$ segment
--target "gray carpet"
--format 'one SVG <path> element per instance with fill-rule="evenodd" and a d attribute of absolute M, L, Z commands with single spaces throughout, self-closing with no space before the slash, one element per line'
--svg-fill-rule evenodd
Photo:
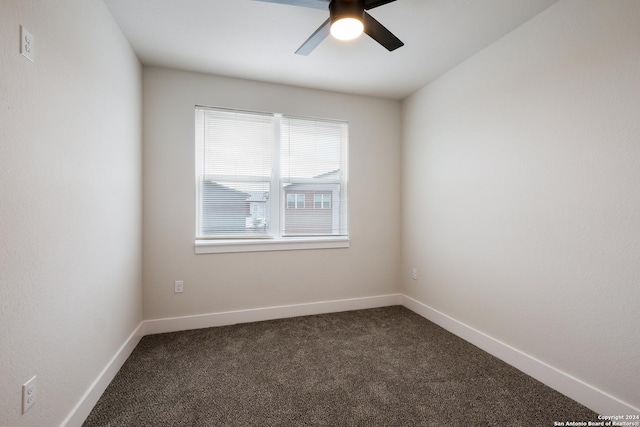
<path fill-rule="evenodd" d="M 105 392 L 85 422 L 84 426 L 357 426 L 553 426 L 554 421 L 597 421 L 597 414 L 524 374 L 403 307 L 392 307 L 270 321 L 155 335 L 144 337 Z"/>

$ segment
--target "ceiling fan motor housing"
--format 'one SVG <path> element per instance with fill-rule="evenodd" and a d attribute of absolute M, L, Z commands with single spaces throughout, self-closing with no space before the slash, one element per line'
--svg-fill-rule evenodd
<path fill-rule="evenodd" d="M 331 23 L 344 18 L 354 18 L 364 23 L 364 0 L 332 0 L 329 6 Z"/>

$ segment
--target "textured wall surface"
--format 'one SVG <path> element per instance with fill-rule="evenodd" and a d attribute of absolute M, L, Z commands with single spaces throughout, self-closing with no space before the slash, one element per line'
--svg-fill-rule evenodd
<path fill-rule="evenodd" d="M 400 243 L 400 102 L 347 95 L 147 67 L 143 71 L 144 91 L 144 196 L 143 271 L 144 317 L 149 319 L 377 295 L 397 292 Z M 195 204 L 194 139 L 194 108 L 195 104 L 284 113 L 302 116 L 343 119 L 350 122 L 349 181 L 351 248 L 341 249 L 194 255 Z M 173 294 L 173 284 L 176 279 L 184 280 L 184 294 Z"/>
<path fill-rule="evenodd" d="M 141 320 L 141 70 L 137 59 L 101 0 L 1 0 L 0 5 L 0 426 L 59 426 Z M 21 385 L 37 374 L 38 402 L 25 414 L 21 416 Z M 35 64 L 19 55 L 19 25 L 24 25 L 35 37 Z"/>
<path fill-rule="evenodd" d="M 632 405 L 640 407 L 640 202 L 640 3 L 636 1 L 575 1 L 561 1 L 404 101 L 403 182 L 403 292 L 432 307 Z M 410 267 L 418 267 L 418 281 L 410 280 Z"/>

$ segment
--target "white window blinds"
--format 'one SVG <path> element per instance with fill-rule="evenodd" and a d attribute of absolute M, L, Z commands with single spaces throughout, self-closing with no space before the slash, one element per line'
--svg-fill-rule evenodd
<path fill-rule="evenodd" d="M 284 116 L 281 121 L 281 163 L 282 187 L 285 194 L 296 194 L 304 198 L 303 209 L 288 209 L 284 210 L 282 227 L 284 236 L 347 235 L 346 224 L 347 217 L 346 208 L 346 154 L 347 126 L 345 122 L 330 121 Z M 317 200 L 321 200 L 318 208 Z M 321 209 L 324 205 L 328 209 Z"/>
<path fill-rule="evenodd" d="M 348 128 L 347 122 L 311 119 L 252 112 L 202 107 L 196 107 L 195 121 L 196 169 L 196 240 L 258 238 L 282 239 L 298 237 L 348 236 L 347 172 Z"/>
<path fill-rule="evenodd" d="M 196 146 L 197 238 L 250 237 L 256 238 L 269 236 L 269 213 L 268 205 L 272 184 L 272 177 L 274 126 L 273 115 L 217 109 L 197 108 L 196 113 Z"/>

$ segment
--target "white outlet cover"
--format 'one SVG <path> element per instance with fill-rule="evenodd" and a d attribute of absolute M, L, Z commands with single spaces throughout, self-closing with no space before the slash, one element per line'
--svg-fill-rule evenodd
<path fill-rule="evenodd" d="M 33 35 L 27 30 L 22 26 L 20 26 L 20 36 L 21 40 L 20 47 L 20 53 L 25 57 L 31 61 L 35 63 L 35 41 Z"/>
<path fill-rule="evenodd" d="M 23 414 L 32 407 L 35 403 L 37 399 L 37 390 L 36 386 L 37 384 L 36 379 L 38 377 L 34 376 L 22 386 L 22 412 Z"/>
<path fill-rule="evenodd" d="M 184 290 L 184 282 L 181 280 L 176 280 L 174 286 L 174 293 L 182 293 Z"/>

